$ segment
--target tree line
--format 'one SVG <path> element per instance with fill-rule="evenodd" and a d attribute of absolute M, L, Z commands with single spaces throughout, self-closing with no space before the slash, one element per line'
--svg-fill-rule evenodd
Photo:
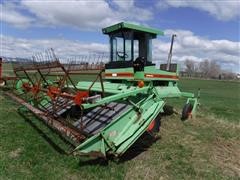
<path fill-rule="evenodd" d="M 236 75 L 233 73 L 228 71 L 222 70 L 219 64 L 216 63 L 218 62 L 211 60 L 211 61 L 207 59 L 203 61 L 197 63 L 192 60 L 188 59 L 186 59 L 184 63 L 184 64 L 186 67 L 185 71 L 181 72 L 182 77 L 183 76 L 192 77 L 206 78 L 219 79 L 232 79 L 236 78 Z"/>

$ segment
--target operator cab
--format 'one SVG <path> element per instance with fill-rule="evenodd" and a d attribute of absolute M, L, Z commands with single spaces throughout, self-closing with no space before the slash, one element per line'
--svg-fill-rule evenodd
<path fill-rule="evenodd" d="M 163 32 L 156 29 L 150 28 L 132 24 L 122 22 L 118 24 L 102 29 L 103 33 L 109 35 L 110 39 L 110 62 L 105 65 L 105 69 L 133 68 L 134 68 L 134 72 L 137 71 L 144 71 L 144 66 L 155 66 L 152 63 L 152 39 L 155 39 L 157 35 L 163 35 Z"/>

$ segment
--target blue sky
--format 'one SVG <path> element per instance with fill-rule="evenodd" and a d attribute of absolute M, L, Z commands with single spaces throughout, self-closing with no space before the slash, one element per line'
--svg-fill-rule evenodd
<path fill-rule="evenodd" d="M 52 46 L 60 56 L 75 55 L 97 51 L 108 52 L 108 38 L 101 33 L 101 28 L 122 21 L 126 21 L 153 27 L 158 28 L 165 31 L 166 37 L 154 41 L 154 51 L 156 60 L 163 61 L 167 56 L 169 45 L 169 40 L 171 33 L 177 33 L 178 37 L 176 42 L 173 60 L 182 62 L 186 59 L 191 59 L 198 63 L 205 59 L 215 60 L 225 69 L 239 72 L 240 51 L 239 47 L 240 31 L 239 27 L 240 13 L 239 14 L 240 5 L 239 1 L 228 1 L 224 0 L 220 1 L 206 1 L 180 0 L 176 1 L 170 0 L 111 0 L 107 0 L 77 1 L 73 0 L 67 1 L 45 0 L 41 1 L 27 0 L 11 1 L 1 0 L 1 56 L 29 56 L 33 53 Z"/>

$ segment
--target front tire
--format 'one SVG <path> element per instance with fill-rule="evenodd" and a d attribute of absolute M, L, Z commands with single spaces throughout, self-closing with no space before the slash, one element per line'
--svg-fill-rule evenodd
<path fill-rule="evenodd" d="M 188 119 L 191 115 L 192 110 L 193 108 L 192 104 L 188 103 L 187 104 L 186 103 L 184 107 L 183 107 L 181 120 L 184 121 Z"/>

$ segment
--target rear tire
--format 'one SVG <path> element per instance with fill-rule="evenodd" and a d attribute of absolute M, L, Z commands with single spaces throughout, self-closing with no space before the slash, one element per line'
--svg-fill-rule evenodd
<path fill-rule="evenodd" d="M 182 111 L 182 115 L 181 120 L 184 121 L 188 119 L 191 114 L 193 108 L 192 104 L 188 103 L 186 104 L 185 104 Z"/>

